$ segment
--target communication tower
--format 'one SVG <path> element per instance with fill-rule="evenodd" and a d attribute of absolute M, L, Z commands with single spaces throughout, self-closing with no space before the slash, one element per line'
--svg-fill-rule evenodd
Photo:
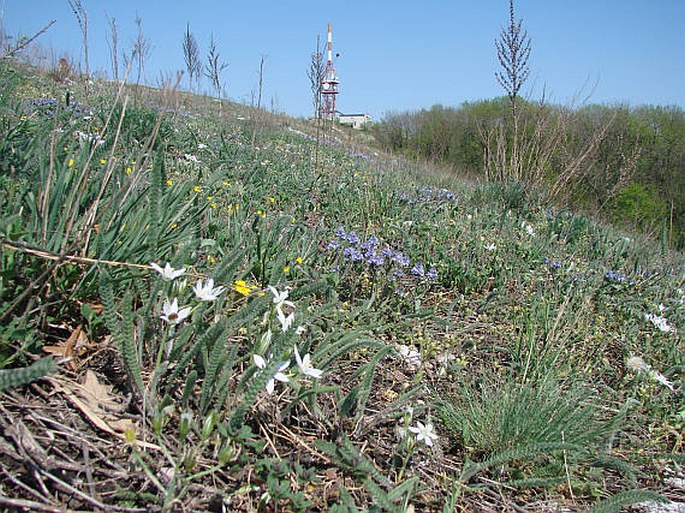
<path fill-rule="evenodd" d="M 321 107 L 321 119 L 334 120 L 337 111 L 336 106 L 336 97 L 339 93 L 338 87 L 339 81 L 334 67 L 332 51 L 332 35 L 331 24 L 328 22 L 327 61 L 321 87 L 322 100 Z"/>

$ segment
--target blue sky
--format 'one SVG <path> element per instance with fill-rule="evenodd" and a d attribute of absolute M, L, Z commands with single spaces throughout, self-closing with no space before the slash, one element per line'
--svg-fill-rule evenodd
<path fill-rule="evenodd" d="M 266 1 L 196 0 L 191 2 L 167 0 L 81 0 L 89 15 L 89 45 L 91 68 L 110 74 L 107 15 L 118 21 L 120 46 L 129 48 L 134 35 L 136 12 L 142 20 L 143 31 L 153 47 L 145 65 L 147 82 L 155 85 L 162 74 L 184 69 L 181 41 L 187 22 L 196 36 L 204 56 L 212 33 L 223 57 L 230 65 L 223 74 L 228 98 L 248 103 L 257 86 L 260 57 L 265 56 L 265 105 L 298 117 L 311 114 L 311 95 L 306 70 L 318 34 L 325 42 L 327 22 L 333 23 L 334 52 L 341 53 L 335 64 L 341 81 L 337 107 L 344 113 L 368 112 L 377 120 L 386 112 L 427 108 L 436 103 L 453 106 L 503 94 L 494 76 L 498 66 L 493 43 L 508 20 L 508 0 L 342 0 L 338 2 L 271 0 Z M 531 73 L 523 92 L 535 100 L 545 89 L 548 100 L 565 105 L 590 94 L 590 103 L 617 103 L 685 106 L 685 0 L 516 0 L 516 18 L 522 18 L 532 42 Z M 58 57 L 67 51 L 76 62 L 82 61 L 81 35 L 67 0 L 4 0 L 4 28 L 9 35 L 32 34 L 53 18 L 58 21 L 40 40 L 41 44 Z"/>

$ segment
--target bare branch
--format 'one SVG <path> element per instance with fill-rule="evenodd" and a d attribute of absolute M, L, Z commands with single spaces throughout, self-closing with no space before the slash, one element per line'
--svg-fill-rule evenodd
<path fill-rule="evenodd" d="M 2 54 L 1 59 L 7 59 L 11 58 L 18 53 L 24 49 L 29 45 L 36 39 L 41 35 L 47 31 L 57 20 L 52 20 L 45 26 L 40 30 L 32 36 L 28 38 L 23 38 L 14 46 L 16 47 L 10 49 L 6 52 Z"/>

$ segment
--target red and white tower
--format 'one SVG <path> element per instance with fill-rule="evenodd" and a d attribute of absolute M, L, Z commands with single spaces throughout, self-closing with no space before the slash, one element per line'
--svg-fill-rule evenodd
<path fill-rule="evenodd" d="M 339 81 L 334 66 L 332 52 L 332 35 L 331 24 L 328 22 L 327 61 L 321 87 L 322 100 L 321 107 L 321 119 L 334 120 L 337 111 L 336 106 L 336 97 L 339 93 L 338 87 Z"/>

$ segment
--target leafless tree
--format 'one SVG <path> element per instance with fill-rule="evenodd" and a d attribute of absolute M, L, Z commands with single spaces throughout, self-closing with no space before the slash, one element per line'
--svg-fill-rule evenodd
<path fill-rule="evenodd" d="M 252 117 L 253 127 L 251 145 L 253 149 L 255 146 L 257 134 L 262 115 L 261 105 L 263 88 L 264 67 L 265 61 L 265 56 L 261 55 L 260 64 L 258 74 L 258 81 L 257 102 L 255 106 L 253 97 L 253 113 Z"/>
<path fill-rule="evenodd" d="M 196 38 L 190 30 L 188 22 L 187 28 L 184 34 L 182 43 L 186 68 L 188 70 L 189 78 L 189 88 L 192 93 L 193 76 L 199 81 L 199 76 L 202 66 L 200 59 L 199 47 Z"/>
<path fill-rule="evenodd" d="M 530 70 L 528 65 L 531 49 L 530 39 L 526 31 L 522 26 L 522 20 L 515 20 L 513 0 L 510 0 L 510 17 L 508 26 L 502 29 L 499 38 L 495 43 L 498 59 L 502 70 L 495 73 L 497 79 L 509 98 L 511 106 L 513 137 L 511 152 L 509 175 L 516 179 L 521 178 L 521 164 L 519 142 L 519 115 L 518 102 L 520 90 L 530 74 Z"/>
<path fill-rule="evenodd" d="M 314 165 L 316 170 L 318 167 L 319 149 L 320 143 L 321 114 L 322 84 L 325 72 L 324 49 L 320 43 L 320 36 L 317 36 L 316 47 L 316 51 L 311 54 L 309 67 L 307 71 L 307 75 L 310 81 L 310 88 L 312 96 L 312 101 L 314 109 L 314 115 L 316 130 L 316 140 Z"/>
<path fill-rule="evenodd" d="M 88 87 L 88 81 L 90 77 L 89 70 L 88 40 L 88 21 L 87 12 L 81 1 L 82 0 L 68 0 L 71 8 L 75 16 L 82 34 L 84 51 L 84 52 L 86 83 L 86 91 Z"/>
<path fill-rule="evenodd" d="M 136 13 L 135 23 L 137 28 L 136 36 L 133 45 L 133 55 L 136 60 L 137 72 L 137 85 L 139 85 L 142 77 L 144 80 L 144 64 L 146 59 L 149 55 L 151 50 L 151 43 L 143 34 L 141 17 Z"/>
<path fill-rule="evenodd" d="M 110 38 L 108 44 L 110 51 L 111 62 L 114 80 L 118 82 L 119 80 L 118 45 L 118 31 L 116 19 L 107 15 L 108 27 L 109 25 Z"/>
<path fill-rule="evenodd" d="M 317 35 L 316 51 L 310 55 L 310 64 L 307 71 L 307 75 L 310 81 L 310 87 L 312 95 L 312 99 L 314 110 L 314 118 L 318 120 L 320 117 L 321 93 L 323 80 L 325 71 L 325 63 L 323 57 L 323 49 L 320 45 L 320 37 Z"/>
<path fill-rule="evenodd" d="M 228 63 L 221 60 L 217 45 L 213 35 L 211 35 L 210 44 L 207 56 L 207 62 L 204 67 L 204 74 L 209 80 L 214 89 L 219 100 L 220 114 L 222 111 L 222 91 L 221 74 L 224 69 L 228 67 Z"/>

